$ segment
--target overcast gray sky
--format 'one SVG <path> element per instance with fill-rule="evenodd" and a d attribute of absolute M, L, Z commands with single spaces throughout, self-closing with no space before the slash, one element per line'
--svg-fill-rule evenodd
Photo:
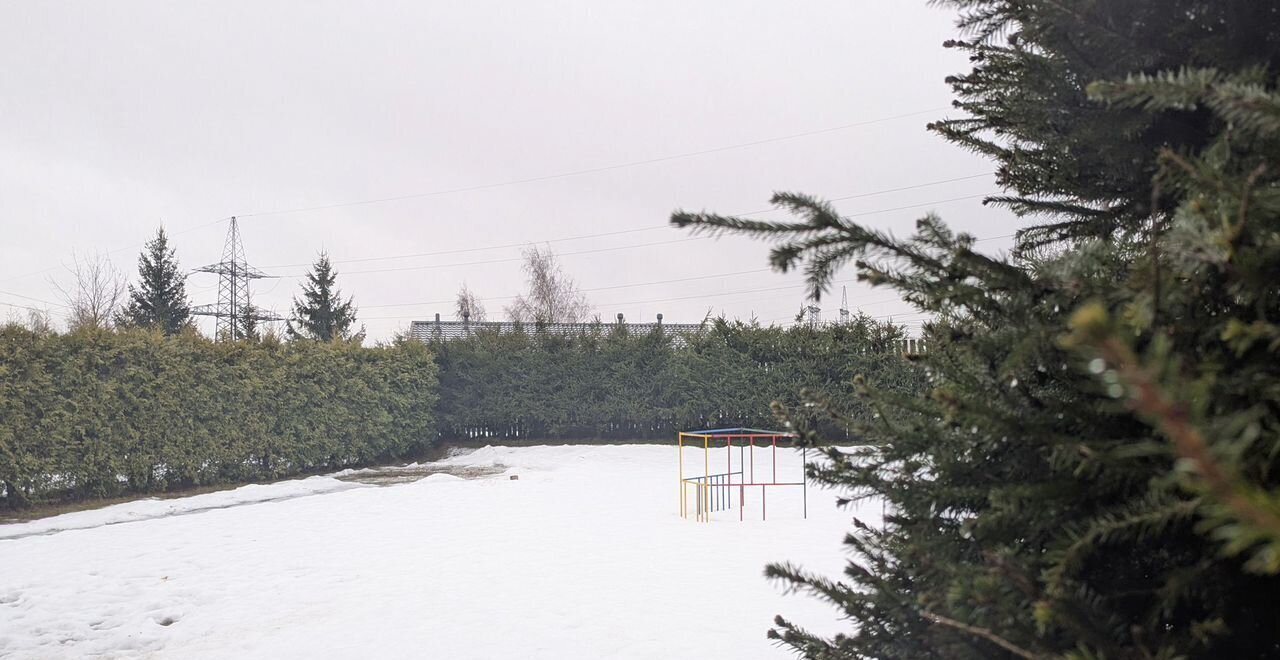
<path fill-rule="evenodd" d="M 340 288 L 354 296 L 371 338 L 382 338 L 413 320 L 453 315 L 448 301 L 464 282 L 485 299 L 491 318 L 523 287 L 516 244 L 548 242 L 604 318 L 700 320 L 707 312 L 787 322 L 803 303 L 799 277 L 764 271 L 768 246 L 745 238 L 697 239 L 665 225 L 676 208 L 734 213 L 766 209 L 772 191 L 787 190 L 838 198 L 963 177 L 985 176 L 836 202 L 860 221 L 905 235 L 927 209 L 981 238 L 1009 235 L 1018 225 L 1007 212 L 983 207 L 975 196 L 994 191 L 993 165 L 924 131 L 926 122 L 949 114 L 946 75 L 966 70 L 965 58 L 940 46 L 955 34 L 950 13 L 914 0 L 608 2 L 600 0 L 426 2 L 94 1 L 4 2 L 0 18 L 0 303 L 61 309 L 20 296 L 59 302 L 51 277 L 65 282 L 72 253 L 108 251 L 118 269 L 135 276 L 138 249 L 164 223 L 185 269 L 219 261 L 228 216 L 238 215 L 249 263 L 284 278 L 256 283 L 255 303 L 285 312 L 309 263 L 322 248 L 338 263 Z M 891 292 L 849 283 L 850 307 L 912 323 L 919 318 Z M 198 273 L 187 281 L 193 303 L 214 302 L 217 277 Z M 278 211 L 405 196 L 399 200 L 282 213 Z M 839 305 L 839 289 L 821 305 L 830 319 Z M 1007 250 L 1010 238 L 982 242 L 985 250 Z M 380 258 L 475 248 L 491 249 L 393 259 Z M 634 229 L 645 231 L 560 241 L 565 238 Z"/>

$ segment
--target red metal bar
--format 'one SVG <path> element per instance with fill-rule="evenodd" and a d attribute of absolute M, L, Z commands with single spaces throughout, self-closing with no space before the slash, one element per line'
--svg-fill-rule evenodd
<path fill-rule="evenodd" d="M 753 483 L 729 484 L 731 485 L 770 486 L 801 486 L 806 485 L 805 482 L 763 482 L 759 483 Z M 692 485 L 696 485 L 701 482 L 701 478 L 695 477 L 693 478 L 687 478 L 684 482 Z M 721 487 L 726 487 L 723 483 L 718 484 L 712 483 L 713 486 L 717 485 Z M 718 477 L 722 477 L 725 475 L 714 475 Z M 609 482 L 600 482 L 603 483 L 611 483 Z"/>
<path fill-rule="evenodd" d="M 732 472 L 731 463 L 731 458 L 732 440 L 731 438 L 727 440 L 726 451 L 726 474 L 730 475 L 729 480 L 730 486 L 732 482 L 731 476 Z"/>
<path fill-rule="evenodd" d="M 690 434 L 684 434 L 692 437 L 705 438 L 722 438 L 726 437 L 739 438 L 773 438 L 775 437 L 790 438 L 798 437 L 794 435 L 764 434 L 712 434 L 708 435 Z"/>
<path fill-rule="evenodd" d="M 807 447 L 802 448 L 802 473 L 803 497 L 803 515 L 804 519 L 807 519 Z"/>

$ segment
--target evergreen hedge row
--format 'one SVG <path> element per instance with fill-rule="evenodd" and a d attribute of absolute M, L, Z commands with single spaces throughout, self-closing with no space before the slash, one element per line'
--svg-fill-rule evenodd
<path fill-rule="evenodd" d="M 443 440 L 482 438 L 630 439 L 670 437 L 677 431 L 725 426 L 774 427 L 771 402 L 799 405 L 801 390 L 832 396 L 843 395 L 853 419 L 864 419 L 873 413 L 851 395 L 854 375 L 865 374 L 888 386 L 913 392 L 924 391 L 923 375 L 902 357 L 897 345 L 901 330 L 860 317 L 851 323 L 815 328 L 782 328 L 723 321 L 712 322 L 700 336 L 675 338 L 658 331 L 630 334 L 624 326 L 603 325 L 571 337 L 530 329 L 514 332 L 478 331 L 469 338 L 432 342 L 440 369 L 439 426 Z"/>
<path fill-rule="evenodd" d="M 435 442 L 436 368 L 428 348 L 410 341 L 393 347 L 365 348 L 349 342 L 214 342 L 190 332 L 172 337 L 140 330 L 47 333 L 10 325 L 0 328 L 0 506 L 157 492 L 202 485 L 251 481 L 395 459 L 420 451 Z"/>
<path fill-rule="evenodd" d="M 171 337 L 142 330 L 85 330 L 61 335 L 12 325 L 0 327 L 0 507 L 162 492 L 197 486 L 251 481 L 395 460 L 421 452 L 439 440 L 503 439 L 623 440 L 668 437 L 680 430 L 725 426 L 773 427 L 772 402 L 798 407 L 801 391 L 851 401 L 845 413 L 857 420 L 873 414 L 850 394 L 857 373 L 906 392 L 922 391 L 922 374 L 899 355 L 897 328 L 860 319 L 837 327 L 785 329 L 716 321 L 697 337 L 672 337 L 660 331 L 632 335 L 622 326 L 603 326 L 569 337 L 539 331 L 479 332 L 470 338 L 426 345 L 410 341 L 367 349 L 351 342 L 215 342 L 190 332 Z"/>

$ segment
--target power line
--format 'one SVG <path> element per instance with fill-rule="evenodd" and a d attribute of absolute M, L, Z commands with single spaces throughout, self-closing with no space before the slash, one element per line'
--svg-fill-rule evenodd
<path fill-rule="evenodd" d="M 30 306 L 0 301 L 0 305 L 18 309 L 24 309 L 40 313 L 44 313 L 47 311 L 42 309 Z"/>
<path fill-rule="evenodd" d="M 710 279 L 766 272 L 771 272 L 769 268 L 751 270 L 692 277 L 616 285 L 581 289 L 577 291 L 584 292 L 590 292 L 647 286 Z M 361 309 L 416 306 L 435 304 L 449 304 L 455 302 L 455 299 L 444 299 L 440 300 L 405 303 L 370 305 L 360 305 Z M 520 296 L 514 295 L 512 296 L 498 296 L 478 298 L 476 300 L 484 302 L 515 299 Z"/>
<path fill-rule="evenodd" d="M 1 294 L 32 301 L 38 302 L 57 307 L 62 307 L 66 309 L 67 305 L 29 296 L 6 291 L 0 291 Z M 18 306 L 17 304 L 12 306 Z"/>
<path fill-rule="evenodd" d="M 419 198 L 438 196 L 539 182 L 651 164 L 808 137 L 947 110 L 949 107 L 937 107 L 924 110 L 768 138 L 641 160 L 525 178 L 403 195 L 310 206 L 237 214 L 242 218 L 290 214 Z M 175 236 L 226 222 L 233 216 L 229 216 L 170 233 Z M 57 268 L 52 267 L 12 277 L 0 281 L 8 282 L 48 272 Z M 138 249 L 146 244 L 142 243 L 106 251 L 108 255 L 127 250 Z"/>
<path fill-rule="evenodd" d="M 574 170 L 539 176 L 393 196 L 292 208 L 236 214 L 241 218 L 281 215 L 431 197 L 539 182 L 658 163 L 762 145 L 834 132 L 936 112 L 949 109 L 947 106 L 840 125 L 797 133 L 647 159 L 638 160 L 597 167 Z"/>
<path fill-rule="evenodd" d="M 905 302 L 900 296 L 899 297 L 889 298 L 869 302 L 859 303 L 853 306 L 860 310 L 864 307 L 881 304 L 884 304 L 896 302 Z M 771 302 L 784 299 L 781 297 L 769 297 L 765 298 L 753 299 L 753 302 Z M 794 300 L 793 296 L 786 299 Z"/>
<path fill-rule="evenodd" d="M 346 271 L 343 275 L 369 274 L 391 272 L 399 272 L 453 267 L 515 262 L 522 261 L 523 257 L 506 258 L 445 264 L 435 264 L 355 271 Z M 713 235 L 663 241 L 559 253 L 557 256 L 571 256 L 633 249 L 702 240 L 713 240 Z M 963 196 L 859 213 L 845 214 L 845 217 L 861 217 L 964 200 L 986 197 L 989 193 Z M 772 211 L 777 209 L 731 214 L 729 215 L 747 215 Z M 280 276 L 288 278 L 297 278 L 306 276 L 306 273 Z"/>
<path fill-rule="evenodd" d="M 984 172 L 984 173 L 927 182 L 889 189 L 884 189 L 876 191 L 835 198 L 829 201 L 839 201 L 872 196 L 915 189 L 937 185 L 992 176 L 995 172 Z"/>
<path fill-rule="evenodd" d="M 232 218 L 228 217 L 205 223 L 174 232 L 167 232 L 167 236 L 176 236 L 207 227 L 223 223 Z M 58 269 L 57 265 L 40 270 L 35 271 L 1 280 L 0 282 L 9 282 L 49 272 Z M 109 255 L 128 250 L 133 250 L 145 247 L 147 243 L 146 242 L 109 250 L 103 253 L 105 255 Z"/>
<path fill-rule="evenodd" d="M 347 272 L 347 275 L 380 273 L 517 262 L 521 257 L 506 258 L 449 264 L 440 264 Z M 845 196 L 831 198 L 830 201 L 841 201 L 989 176 L 990 173 L 982 173 Z M 517 247 L 530 244 L 529 241 L 504 245 L 404 255 L 355 259 L 337 263 L 361 262 L 470 252 Z M 707 240 L 711 237 L 693 237 L 689 238 L 561 253 L 562 257 L 640 248 L 700 240 Z M 989 193 L 983 193 L 851 214 L 845 214 L 846 217 L 859 217 L 983 197 Z M 561 242 L 642 232 L 669 228 L 665 225 L 567 237 L 539 242 L 543 243 Z M 0 291 L 1 293 L 65 308 L 65 305 L 23 295 Z M 410 306 L 420 304 L 444 304 L 451 301 L 433 301 L 429 303 L 407 303 L 369 307 Z M 176 235 L 223 222 L 219 220 L 172 233 Z M 732 215 L 752 215 L 779 210 L 772 208 L 733 214 Z M 1012 234 L 977 239 L 978 242 L 1011 237 Z M 631 286 L 643 286 L 643 284 L 612 287 L 602 287 L 588 290 L 601 290 Z M 708 279 L 725 275 L 719 275 L 691 279 Z M 33 309 L 25 306 L 9 304 L 9 306 Z M 310 264 L 290 264 L 297 267 Z M 295 278 L 303 275 L 284 276 Z M 117 252 L 125 248 L 112 251 Z"/>
<path fill-rule="evenodd" d="M 788 286 L 747 289 L 735 291 L 646 300 L 605 303 L 600 305 L 607 307 L 665 302 L 670 302 L 744 294 L 797 289 L 809 286 L 806 284 Z M 581 289 L 582 292 L 588 292 L 655 285 L 758 273 L 772 271 L 766 268 L 730 273 L 725 273 L 668 280 L 654 281 Z M 444 299 L 440 300 L 363 306 L 362 309 L 415 306 L 453 303 L 454 299 Z M 583 251 L 564 254 L 581 254 L 662 244 L 673 242 L 684 242 L 697 238 L 633 246 L 626 246 Z M 859 307 L 903 301 L 899 297 L 859 303 Z M 399 320 L 417 318 L 413 316 L 384 316 L 380 317 L 361 317 L 367 320 Z M 905 313 L 903 314 L 890 314 L 870 317 L 875 319 L 890 318 L 896 316 L 908 318 L 923 315 L 919 313 Z M 518 296 L 496 296 L 477 299 L 483 301 L 511 300 Z M 506 259 L 472 263 L 488 263 L 517 261 L 521 258 Z M 1014 236 L 1011 234 L 978 239 L 979 241 L 990 240 Z M 967 199 L 984 195 L 957 198 L 953 199 Z"/>
<path fill-rule="evenodd" d="M 962 196 L 896 207 L 864 212 L 840 214 L 846 217 L 860 217 L 916 208 L 952 202 L 986 197 L 993 193 L 983 193 L 972 195 Z M 753 211 L 747 213 L 725 214 L 731 216 L 751 215 L 782 210 L 776 208 Z M 858 197 L 862 195 L 852 195 L 854 196 L 830 198 L 824 201 L 841 201 Z"/>
<path fill-rule="evenodd" d="M 666 225 L 639 228 L 567 237 L 538 241 L 527 241 L 490 246 L 417 253 L 398 255 L 337 260 L 332 260 L 331 263 L 336 264 L 391 260 L 455 254 L 521 247 L 536 244 L 554 243 L 651 231 L 670 228 Z M 311 266 L 312 262 L 269 266 L 265 268 L 284 268 L 304 266 Z"/>
<path fill-rule="evenodd" d="M 768 271 L 772 269 L 757 269 L 757 270 L 648 282 L 582 289 L 583 292 L 617 289 L 731 276 Z M 471 262 L 349 272 L 348 274 L 358 274 L 441 268 L 455 266 L 482 265 L 521 261 L 522 257 L 509 258 Z M 644 301 L 632 301 L 608 304 L 612 306 L 631 304 L 646 304 L 656 302 L 669 302 L 708 297 L 799 288 L 807 285 L 750 290 Z M 698 240 L 706 240 L 711 237 L 694 237 L 629 246 L 622 246 L 563 253 L 558 256 L 570 256 L 670 244 Z M 933 201 L 919 204 L 846 215 L 852 217 L 868 215 L 986 196 L 982 194 Z M 362 309 L 415 306 L 453 303 L 453 299 L 362 306 Z M 863 303 L 859 306 L 867 306 L 900 301 L 900 297 Z M 510 300 L 517 296 L 482 297 L 480 301 Z M 368 320 L 406 319 L 415 317 L 362 317 Z M 1014 234 L 1003 235 L 976 239 L 977 242 L 1010 237 Z M 296 274 L 284 277 L 301 277 Z M 573 240 L 570 238 L 556 240 Z"/>
<path fill-rule="evenodd" d="M 767 268 L 747 271 L 656 281 L 588 288 L 581 291 L 588 292 L 618 289 L 732 276 L 771 271 Z M 358 274 L 441 268 L 456 266 L 481 265 L 522 261 L 522 257 L 508 258 L 451 264 L 441 264 L 389 269 L 378 269 L 366 271 L 353 271 L 345 274 Z M 708 297 L 800 288 L 806 285 L 798 285 L 789 287 L 758 289 L 674 298 L 610 303 L 614 306 L 630 304 L 647 304 L 657 302 L 671 302 Z M 663 245 L 700 240 L 709 240 L 709 236 L 688 238 L 642 244 L 585 250 L 563 253 L 559 256 L 571 256 Z M 959 197 L 855 214 L 845 214 L 849 217 L 863 216 L 986 196 L 985 194 Z M 443 300 L 361 306 L 365 309 L 426 305 L 431 304 L 450 304 L 452 299 Z M 1 293 L 65 308 L 66 305 L 0 290 Z M 517 296 L 483 297 L 482 301 L 491 301 L 512 299 Z M 637 229 L 603 233 L 598 235 L 613 235 L 648 230 Z M 861 304 L 867 306 L 895 301 L 899 299 L 886 299 Z M 409 318 L 414 317 L 363 317 L 369 320 L 379 320 Z M 977 241 L 984 241 L 1010 237 L 1014 234 L 977 239 Z M 36 308 L 8 303 L 3 303 L 9 306 L 40 311 Z M 878 193 L 867 193 L 860 195 L 853 195 L 837 199 L 845 199 L 873 195 Z M 574 240 L 585 237 L 567 237 L 556 241 Z M 472 251 L 495 248 L 474 248 L 460 251 Z M 756 211 L 734 215 L 746 215 L 764 211 Z M 521 243 L 503 247 L 521 246 L 528 243 Z M 922 187 L 927 184 L 921 184 L 913 187 Z M 285 277 L 300 277 L 298 274 Z M 664 226 L 655 229 L 668 228 Z"/>
<path fill-rule="evenodd" d="M 669 225 L 664 224 L 614 231 L 565 237 L 535 241 L 527 241 L 497 245 L 395 255 L 358 258 L 331 261 L 335 264 L 390 260 L 446 255 L 521 247 L 533 244 L 557 243 L 668 229 Z M 990 171 L 984 173 L 951 178 L 833 198 L 829 201 L 842 201 L 928 187 L 990 176 Z M 310 262 L 265 266 L 265 268 L 284 268 L 310 266 Z M 753 215 L 780 210 L 776 208 L 757 210 L 732 215 Z"/>
<path fill-rule="evenodd" d="M 522 257 L 498 259 L 450 264 L 442 264 L 362 271 L 352 271 L 345 274 L 361 274 L 442 268 L 458 266 L 484 265 L 522 261 Z M 711 237 L 693 237 L 689 238 L 633 245 L 594 249 L 563 253 L 558 256 L 570 256 L 622 250 L 709 239 Z M 583 289 L 584 292 L 643 286 L 647 285 L 723 277 L 766 271 L 771 269 L 759 269 L 734 273 L 703 276 L 664 281 L 650 282 Z M 854 214 L 846 214 L 847 217 L 856 217 L 968 199 L 987 196 L 985 194 L 959 197 Z M 429 304 L 450 304 L 453 299 L 363 306 L 364 309 L 428 305 Z M 646 301 L 633 301 L 621 303 L 613 303 L 613 305 L 644 304 L 655 302 L 668 302 L 706 297 L 716 297 L 724 295 L 731 295 L 735 292 L 723 293 Z M 798 285 L 789 287 L 750 290 L 739 292 L 748 293 L 799 288 L 807 285 Z M 367 320 L 379 320 L 412 318 L 414 317 L 363 317 Z M 516 296 L 480 298 L 484 301 L 505 300 L 516 298 Z M 1013 234 L 976 239 L 982 241 L 1009 237 Z M 891 302 L 897 299 L 888 299 L 862 304 L 869 305 Z M 300 277 L 304 275 L 287 275 L 286 277 Z M 571 238 L 557 240 L 573 240 Z"/>
<path fill-rule="evenodd" d="M 506 258 L 467 262 L 443 264 L 434 264 L 415 266 L 354 271 L 345 271 L 342 275 L 351 275 L 424 270 L 460 266 L 483 265 L 524 261 L 522 256 Z M 610 247 L 559 253 L 557 256 L 572 256 L 633 249 L 702 240 L 709 240 L 713 237 L 692 237 L 686 238 L 630 245 Z M 298 278 L 305 277 L 306 273 L 279 276 L 285 278 Z"/>

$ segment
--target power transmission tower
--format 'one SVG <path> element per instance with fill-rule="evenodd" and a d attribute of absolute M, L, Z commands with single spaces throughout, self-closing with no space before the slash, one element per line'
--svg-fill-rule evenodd
<path fill-rule="evenodd" d="M 839 319 L 841 324 L 847 324 L 850 320 L 851 314 L 848 306 L 847 287 L 842 287 L 842 301 L 839 310 Z"/>
<path fill-rule="evenodd" d="M 821 310 L 819 306 L 811 303 L 805 309 L 807 322 L 810 328 L 816 328 L 821 324 L 820 315 Z"/>
<path fill-rule="evenodd" d="M 192 315 L 211 316 L 216 318 L 215 338 L 219 340 L 233 340 L 245 338 L 246 321 L 279 321 L 284 319 L 271 312 L 253 307 L 250 300 L 250 282 L 255 279 L 273 278 L 247 263 L 236 217 L 231 216 L 221 262 L 195 269 L 194 272 L 217 274 L 220 278 L 217 304 L 198 306 L 192 309 Z"/>

